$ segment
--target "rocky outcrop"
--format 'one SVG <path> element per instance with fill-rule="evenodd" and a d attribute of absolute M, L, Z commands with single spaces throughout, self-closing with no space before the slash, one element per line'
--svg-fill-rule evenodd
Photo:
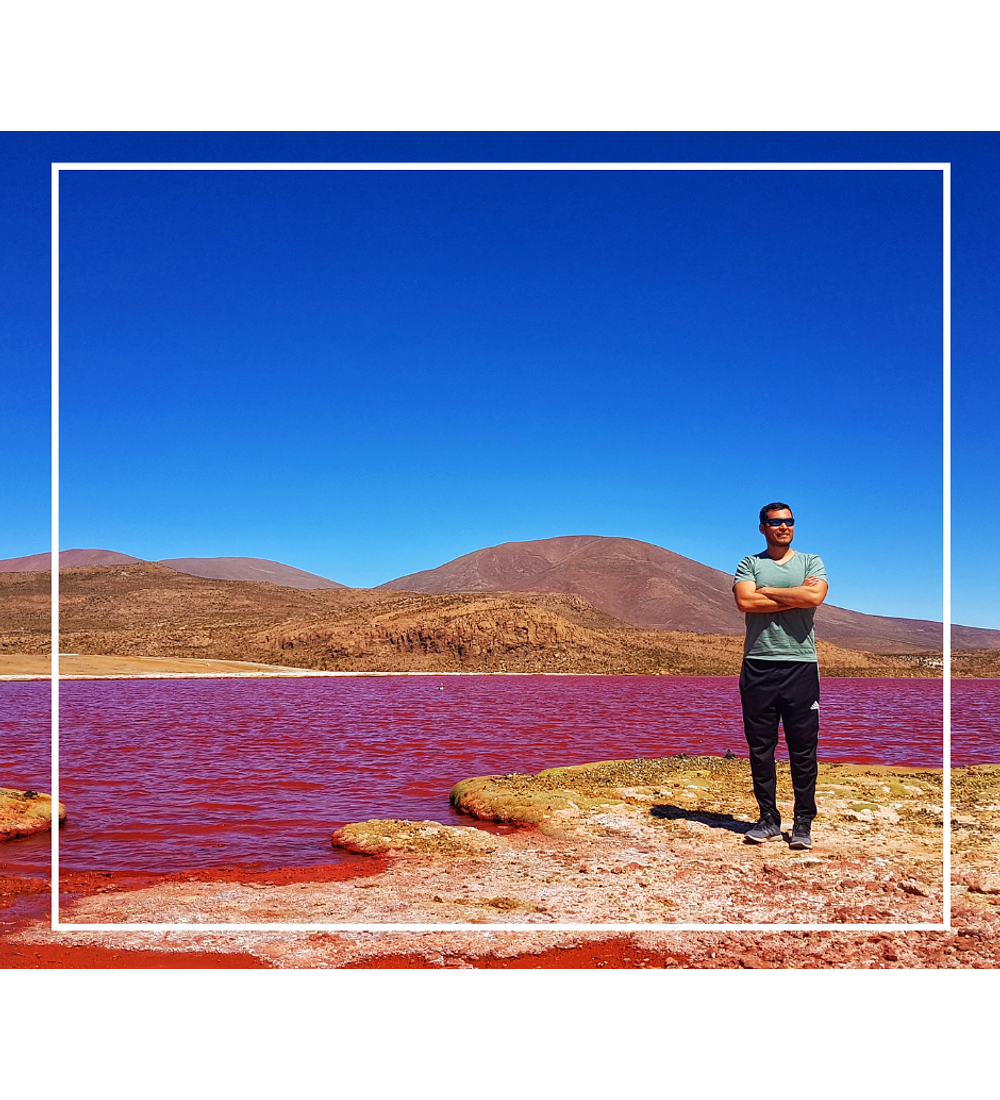
<path fill-rule="evenodd" d="M 450 602 L 443 600 L 436 606 L 421 608 L 414 615 L 409 607 L 380 614 L 377 608 L 369 621 L 333 627 L 321 624 L 281 634 L 276 639 L 280 650 L 318 650 L 333 660 L 379 657 L 394 659 L 437 658 L 463 665 L 499 668 L 505 661 L 530 658 L 556 660 L 560 657 L 607 649 L 606 640 L 591 630 L 570 621 L 558 611 L 521 601 L 514 603 L 498 599 L 471 599 L 460 597 Z M 578 611 L 588 608 L 584 601 L 568 597 L 563 601 Z"/>
<path fill-rule="evenodd" d="M 0 841 L 33 835 L 51 830 L 52 822 L 52 803 L 51 796 L 32 790 L 20 790 L 0 787 Z M 58 818 L 60 825 L 66 821 L 66 811 L 63 803 L 58 804 Z"/>
<path fill-rule="evenodd" d="M 361 854 L 380 856 L 408 854 L 415 855 L 423 854 L 449 858 L 488 855 L 508 846 L 508 842 L 502 837 L 473 828 L 448 826 L 432 821 L 413 822 L 399 819 L 375 819 L 364 822 L 350 824 L 338 830 L 332 835 L 333 846 Z"/>

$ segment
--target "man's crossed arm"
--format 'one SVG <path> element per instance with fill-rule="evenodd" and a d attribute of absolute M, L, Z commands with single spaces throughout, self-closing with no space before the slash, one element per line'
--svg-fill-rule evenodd
<path fill-rule="evenodd" d="M 738 609 L 742 612 L 771 612 L 785 610 L 792 608 L 809 608 L 818 606 L 825 600 L 828 590 L 828 582 L 809 575 L 801 586 L 784 588 L 766 587 L 756 588 L 755 582 L 751 580 L 737 582 L 733 590 Z"/>

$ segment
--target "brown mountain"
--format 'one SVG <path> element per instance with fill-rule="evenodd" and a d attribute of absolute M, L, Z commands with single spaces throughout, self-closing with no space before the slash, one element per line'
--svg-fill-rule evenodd
<path fill-rule="evenodd" d="M 655 545 L 631 539 L 596 536 L 567 536 L 544 540 L 508 543 L 467 554 L 434 569 L 401 577 L 379 587 L 392 590 L 427 592 L 555 592 L 579 594 L 596 608 L 628 624 L 646 629 L 719 634 L 743 634 L 744 621 L 731 598 L 732 576 Z M 942 649 L 942 624 L 926 621 L 868 615 L 826 604 L 817 611 L 817 636 L 837 645 L 877 653 L 915 653 Z M 1000 631 L 953 627 L 953 645 L 968 648 L 1000 648 Z"/>
<path fill-rule="evenodd" d="M 163 559 L 158 562 L 179 572 L 208 579 L 265 582 L 285 587 L 312 590 L 346 588 L 343 584 L 272 560 L 246 557 L 217 557 L 213 558 L 185 558 Z"/>
<path fill-rule="evenodd" d="M 140 559 L 118 552 L 100 549 L 71 549 L 60 553 L 60 569 L 88 566 L 137 563 Z M 48 571 L 51 566 L 51 553 L 46 552 L 38 554 L 15 558 L 0 560 L 0 572 L 37 572 Z"/>
<path fill-rule="evenodd" d="M 643 629 L 698 634 L 741 635 L 744 621 L 732 602 L 730 575 L 652 544 L 629 539 L 594 536 L 569 536 L 531 542 L 508 543 L 467 554 L 436 569 L 402 577 L 384 584 L 379 589 L 428 593 L 543 593 L 580 595 L 599 611 L 625 624 Z M 880 654 L 915 654 L 941 651 L 941 624 L 936 622 L 867 615 L 827 604 L 817 611 L 817 637 L 845 648 Z M 161 564 L 182 574 L 216 580 L 265 582 L 292 590 L 344 590 L 345 585 L 274 561 L 252 558 L 169 558 Z M 61 569 L 94 565 L 136 564 L 140 559 L 112 551 L 75 549 L 60 553 Z M 1000 631 L 953 626 L 951 643 L 956 650 L 1000 650 Z M 42 572 L 49 567 L 48 553 L 0 561 L 0 574 Z"/>
<path fill-rule="evenodd" d="M 281 586 L 309 590 L 345 588 L 341 583 L 271 560 L 245 557 L 219 557 L 215 558 L 186 558 L 164 559 L 159 563 L 184 574 L 211 579 L 266 582 Z M 98 549 L 72 549 L 60 552 L 60 570 L 77 567 L 114 565 L 139 563 L 142 559 L 113 551 Z M 17 558 L 0 560 L 0 572 L 40 572 L 49 570 L 51 558 L 49 552 Z"/>
<path fill-rule="evenodd" d="M 742 616 L 736 611 L 730 591 L 731 579 L 726 574 L 655 545 L 630 539 L 593 536 L 567 536 L 544 540 L 508 543 L 470 553 L 434 569 L 398 578 L 380 586 L 387 589 L 443 593 L 452 592 L 525 591 L 575 593 L 606 613 L 624 622 L 651 629 L 680 630 L 701 633 L 743 633 Z"/>
<path fill-rule="evenodd" d="M 252 582 L 207 579 L 180 573 L 156 562 L 66 569 L 60 582 L 60 649 L 64 654 L 184 658 L 256 662 L 293 667 L 356 672 L 548 672 L 735 675 L 739 669 L 743 640 L 738 636 L 640 630 L 596 610 L 580 596 L 547 592 L 434 594 L 345 588 L 312 591 Z M 16 656 L 50 652 L 50 575 L 42 572 L 0 573 L 0 675 L 21 673 Z M 825 676 L 939 676 L 940 670 L 924 659 L 871 655 L 818 643 Z"/>

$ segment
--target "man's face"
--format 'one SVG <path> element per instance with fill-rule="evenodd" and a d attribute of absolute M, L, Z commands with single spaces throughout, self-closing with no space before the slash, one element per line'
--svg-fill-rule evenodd
<path fill-rule="evenodd" d="M 791 524 L 786 524 L 775 526 L 764 522 L 759 529 L 765 536 L 769 546 L 780 547 L 786 547 L 791 544 L 795 530 Z M 781 519 L 792 520 L 792 512 L 787 509 L 778 509 L 767 512 L 767 518 L 772 521 Z"/>

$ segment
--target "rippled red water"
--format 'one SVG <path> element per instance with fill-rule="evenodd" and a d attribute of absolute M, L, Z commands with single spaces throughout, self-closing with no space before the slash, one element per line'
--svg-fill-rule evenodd
<path fill-rule="evenodd" d="M 60 837 L 60 860 L 66 869 L 171 871 L 245 861 L 269 867 L 316 864 L 338 858 L 328 839 L 333 829 L 347 822 L 385 816 L 472 823 L 449 809 L 447 792 L 460 779 L 483 774 L 537 771 L 546 767 L 616 758 L 733 753 L 746 756 L 735 677 L 398 676 L 301 679 L 64 681 L 61 685 L 61 797 L 70 815 Z M 939 680 L 827 679 L 823 681 L 822 759 L 941 767 L 942 692 Z M 0 684 L 1 784 L 49 790 L 48 683 Z M 953 763 L 1000 761 L 996 721 L 999 681 L 958 681 L 953 684 Z M 47 863 L 48 837 L 7 842 L 1 856 L 12 871 Z"/>

